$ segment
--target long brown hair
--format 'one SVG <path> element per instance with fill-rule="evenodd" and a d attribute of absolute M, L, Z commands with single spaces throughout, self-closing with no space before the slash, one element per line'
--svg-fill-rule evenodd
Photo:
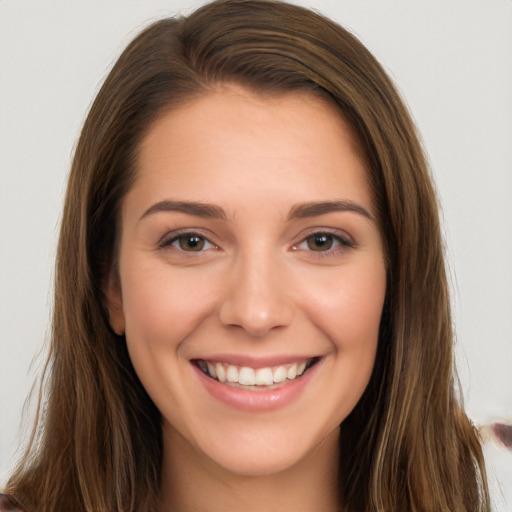
<path fill-rule="evenodd" d="M 267 0 L 220 0 L 202 7 L 186 18 L 164 19 L 148 27 L 124 51 L 107 78 L 91 108 L 78 143 L 67 190 L 58 249 L 51 345 L 38 418 L 31 443 L 7 487 L 29 510 L 114 512 L 154 510 L 158 493 L 162 451 L 161 416 L 138 380 L 128 357 L 125 341 L 110 330 L 105 310 L 104 286 L 115 265 L 121 203 L 137 171 L 137 147 L 158 115 L 225 82 L 235 82 L 261 94 L 280 94 L 303 89 L 329 99 L 352 126 L 366 158 L 387 255 L 388 283 L 375 368 L 363 397 L 341 427 L 340 487 L 349 511 L 486 511 L 490 509 L 482 453 L 476 432 L 464 413 L 455 394 L 452 348 L 453 334 L 436 195 L 414 125 L 392 82 L 367 49 L 353 36 L 334 22 L 304 8 Z"/>

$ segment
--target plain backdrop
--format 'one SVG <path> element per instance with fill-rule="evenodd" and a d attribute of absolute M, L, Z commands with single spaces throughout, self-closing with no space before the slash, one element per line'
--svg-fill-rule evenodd
<path fill-rule="evenodd" d="M 396 81 L 419 127 L 435 176 L 442 205 L 457 335 L 457 362 L 468 414 L 477 425 L 497 420 L 512 420 L 512 0 L 311 0 L 298 2 L 330 16 L 359 36 Z M 0 419 L 0 485 L 4 482 L 22 435 L 20 424 L 24 400 L 41 366 L 41 358 L 34 359 L 47 338 L 51 305 L 51 283 L 60 211 L 68 169 L 81 125 L 97 89 L 123 47 L 148 23 L 166 15 L 185 14 L 204 2 L 189 0 L 90 0 L 86 2 L 63 0 L 0 0 Z M 504 495 L 496 510 L 512 510 L 512 454 L 491 445 L 485 448 L 492 474 L 497 473 Z"/>

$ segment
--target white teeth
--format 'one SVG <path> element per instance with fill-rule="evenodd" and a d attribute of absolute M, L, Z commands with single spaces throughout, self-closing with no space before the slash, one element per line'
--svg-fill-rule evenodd
<path fill-rule="evenodd" d="M 252 368 L 246 367 L 242 367 L 239 372 L 238 381 L 240 384 L 247 385 L 255 385 L 256 383 L 256 379 L 255 372 Z"/>
<path fill-rule="evenodd" d="M 297 364 L 295 363 L 290 366 L 290 367 L 287 371 L 287 377 L 288 379 L 293 380 L 297 375 Z"/>
<path fill-rule="evenodd" d="M 274 371 L 273 378 L 274 383 L 284 382 L 282 381 L 286 380 L 287 374 L 286 368 L 284 366 L 280 366 Z"/>
<path fill-rule="evenodd" d="M 222 383 L 236 383 L 246 386 L 271 386 L 271 385 L 284 382 L 286 379 L 293 380 L 299 377 L 306 371 L 307 364 L 306 360 L 300 363 L 291 363 L 274 367 L 268 367 L 255 369 L 250 367 L 239 367 L 230 364 L 218 362 L 208 362 L 203 360 L 199 360 L 198 365 L 203 372 Z"/>
<path fill-rule="evenodd" d="M 226 380 L 226 373 L 223 365 L 220 362 L 215 365 L 215 366 L 217 377 L 218 380 L 222 383 L 224 383 Z"/>
<path fill-rule="evenodd" d="M 274 383 L 273 378 L 273 376 L 271 368 L 263 368 L 256 370 L 255 374 L 256 384 L 259 385 L 271 386 Z"/>
<path fill-rule="evenodd" d="M 211 376 L 215 378 L 217 377 L 216 369 L 214 365 L 208 362 L 207 363 L 208 371 L 210 375 Z"/>
<path fill-rule="evenodd" d="M 227 369 L 226 376 L 226 380 L 229 382 L 234 383 L 238 382 L 239 377 L 239 373 L 237 368 L 233 365 L 229 365 Z"/>

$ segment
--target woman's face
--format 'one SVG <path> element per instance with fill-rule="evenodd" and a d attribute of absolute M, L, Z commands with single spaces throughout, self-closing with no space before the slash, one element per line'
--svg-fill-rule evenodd
<path fill-rule="evenodd" d="M 303 461 L 323 443 L 329 443 L 335 451 L 339 427 L 361 397 L 372 371 L 386 286 L 386 272 L 382 244 L 363 160 L 359 157 L 351 131 L 332 106 L 304 92 L 271 97 L 255 95 L 242 88 L 225 86 L 164 115 L 152 127 L 140 148 L 137 179 L 123 202 L 119 266 L 120 284 L 113 278 L 108 289 L 111 325 L 118 333 L 125 332 L 130 356 L 138 376 L 163 417 L 164 447 L 193 455 L 237 474 L 258 475 L 281 471 Z"/>

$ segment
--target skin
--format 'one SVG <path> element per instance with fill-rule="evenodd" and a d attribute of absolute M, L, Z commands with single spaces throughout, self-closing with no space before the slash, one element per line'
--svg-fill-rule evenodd
<path fill-rule="evenodd" d="M 162 116 L 154 124 L 140 147 L 137 179 L 123 202 L 118 280 L 113 275 L 108 289 L 110 320 L 115 332 L 125 333 L 131 359 L 140 379 L 163 416 L 164 453 L 162 483 L 162 510 L 270 510 L 319 511 L 340 509 L 337 481 L 339 425 L 353 409 L 367 385 L 373 368 L 386 285 L 384 254 L 365 166 L 350 128 L 331 105 L 305 92 L 265 97 L 233 85 L 225 85 Z M 214 358 L 222 354 L 246 357 L 321 358 L 300 393 L 289 403 L 270 411 L 244 411 L 215 399 L 205 388 L 193 360 Z M 223 208 L 224 218 L 209 218 L 184 211 L 163 211 L 153 205 L 164 201 L 192 201 Z M 301 203 L 343 201 L 358 209 L 309 212 L 309 216 L 292 216 Z M 184 233 L 193 233 L 202 250 L 192 251 Z M 314 234 L 325 234 L 320 245 Z"/>

